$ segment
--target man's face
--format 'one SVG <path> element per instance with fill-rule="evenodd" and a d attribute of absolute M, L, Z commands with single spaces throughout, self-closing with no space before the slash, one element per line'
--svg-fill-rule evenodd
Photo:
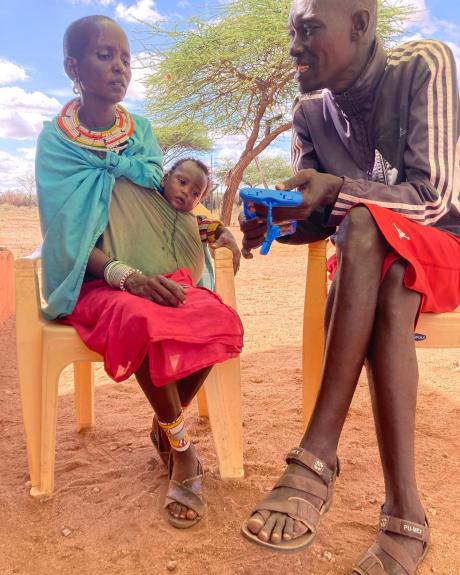
<path fill-rule="evenodd" d="M 344 7 L 341 0 L 293 0 L 289 20 L 288 29 L 291 40 L 289 49 L 296 71 L 295 79 L 298 83 L 301 93 L 307 93 L 312 91 L 326 88 L 336 92 L 341 92 L 348 88 L 352 80 L 352 67 L 356 52 L 356 43 L 352 41 L 353 22 L 351 16 Z"/>

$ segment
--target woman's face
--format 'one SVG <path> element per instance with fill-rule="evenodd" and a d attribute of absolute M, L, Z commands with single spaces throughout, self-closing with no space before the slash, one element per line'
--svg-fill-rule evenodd
<path fill-rule="evenodd" d="M 111 104 L 117 103 L 123 99 L 126 93 L 131 77 L 129 44 L 126 35 L 120 27 L 109 22 L 103 22 L 94 27 L 94 31 L 91 35 L 83 56 L 80 60 L 74 62 L 76 74 L 80 84 L 82 99 L 86 102 L 102 101 Z"/>
<path fill-rule="evenodd" d="M 206 175 L 200 167 L 192 161 L 186 161 L 175 168 L 173 172 L 168 174 L 163 178 L 164 196 L 173 208 L 182 212 L 190 212 L 200 201 L 207 189 L 208 183 L 208 179 Z"/>

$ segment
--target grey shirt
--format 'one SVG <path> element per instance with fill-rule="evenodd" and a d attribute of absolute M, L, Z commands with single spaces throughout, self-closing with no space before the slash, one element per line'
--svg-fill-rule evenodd
<path fill-rule="evenodd" d="M 460 130 L 458 110 L 459 100 L 455 61 L 449 48 L 439 41 L 414 41 L 398 46 L 387 54 L 378 41 L 365 71 L 346 93 L 336 94 L 326 90 L 299 96 L 294 103 L 293 120 L 292 162 L 295 171 L 310 168 L 344 177 L 344 183 L 327 221 L 328 226 L 337 226 L 352 206 L 358 203 L 372 203 L 391 209 L 420 224 L 434 226 L 460 236 L 460 149 L 458 145 Z"/>

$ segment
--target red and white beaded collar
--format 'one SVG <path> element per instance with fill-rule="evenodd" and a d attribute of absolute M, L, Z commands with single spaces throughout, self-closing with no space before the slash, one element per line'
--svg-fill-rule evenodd
<path fill-rule="evenodd" d="M 78 114 L 81 105 L 80 98 L 75 98 L 66 104 L 58 115 L 57 120 L 58 126 L 65 136 L 77 145 L 94 150 L 105 151 L 109 150 L 119 152 L 128 145 L 128 141 L 134 130 L 134 123 L 132 118 L 128 111 L 117 103 L 115 111 L 116 115 L 114 124 L 108 130 L 91 130 L 82 126 L 79 119 Z"/>

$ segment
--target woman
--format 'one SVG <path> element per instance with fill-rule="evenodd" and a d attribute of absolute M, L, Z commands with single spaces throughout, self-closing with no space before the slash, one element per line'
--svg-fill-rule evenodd
<path fill-rule="evenodd" d="M 162 155 L 148 120 L 128 112 L 118 104 L 125 95 L 131 77 L 129 44 L 124 31 L 112 20 L 104 16 L 90 16 L 71 23 L 64 36 L 65 70 L 79 96 L 67 104 L 55 120 L 45 124 L 38 143 L 36 173 L 41 224 L 44 240 L 42 252 L 45 296 L 48 304 L 43 314 L 49 319 L 63 318 L 73 325 L 87 346 L 104 356 L 106 370 L 113 379 L 120 382 L 134 373 L 156 414 L 152 438 L 158 449 L 168 456 L 170 484 L 166 501 L 169 521 L 176 527 L 185 528 L 192 526 L 202 517 L 204 507 L 200 492 L 203 470 L 186 429 L 182 409 L 191 402 L 213 364 L 235 356 L 241 351 L 243 329 L 237 314 L 210 291 L 195 286 L 203 271 L 204 257 L 197 222 L 193 214 L 177 211 L 157 192 L 162 178 Z M 206 176 L 198 169 L 189 187 L 208 186 Z M 232 244 L 233 238 L 228 230 L 221 230 L 216 245 Z"/>

